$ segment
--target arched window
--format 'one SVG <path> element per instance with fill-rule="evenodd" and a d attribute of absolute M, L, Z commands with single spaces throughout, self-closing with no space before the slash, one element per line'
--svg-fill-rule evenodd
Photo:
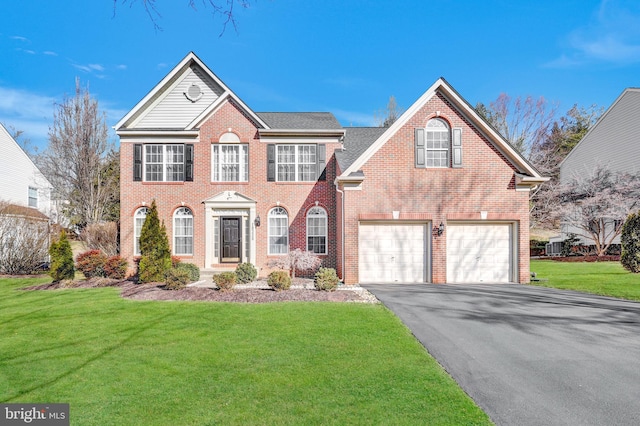
<path fill-rule="evenodd" d="M 173 249 L 175 255 L 193 255 L 193 215 L 191 210 L 185 207 L 181 207 L 174 212 L 173 219 Z"/>
<path fill-rule="evenodd" d="M 450 165 L 449 157 L 450 145 L 450 129 L 448 124 L 443 119 L 435 118 L 428 121 L 425 130 L 425 139 L 426 167 L 449 167 Z"/>
<path fill-rule="evenodd" d="M 140 236 L 142 228 L 149 210 L 147 207 L 142 207 L 137 209 L 134 215 L 134 255 L 140 255 Z"/>
<path fill-rule="evenodd" d="M 307 250 L 317 254 L 327 254 L 327 212 L 321 207 L 316 206 L 310 209 L 307 214 Z"/>
<path fill-rule="evenodd" d="M 288 215 L 286 210 L 281 207 L 275 207 L 270 210 L 268 214 L 268 237 L 269 243 L 268 250 L 268 254 L 287 254 L 289 246 L 288 237 L 289 232 L 288 225 Z"/>

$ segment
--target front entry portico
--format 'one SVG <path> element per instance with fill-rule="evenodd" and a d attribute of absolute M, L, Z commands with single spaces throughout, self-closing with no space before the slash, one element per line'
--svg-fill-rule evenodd
<path fill-rule="evenodd" d="M 255 233 L 256 201 L 249 198 L 235 191 L 225 191 L 203 202 L 205 210 L 206 222 L 206 252 L 205 263 L 206 267 L 227 263 L 238 263 L 247 262 L 256 263 L 256 242 Z"/>

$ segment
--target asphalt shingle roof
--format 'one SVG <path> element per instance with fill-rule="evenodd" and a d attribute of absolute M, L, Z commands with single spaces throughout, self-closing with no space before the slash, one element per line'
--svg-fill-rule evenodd
<path fill-rule="evenodd" d="M 317 130 L 324 129 L 341 129 L 342 127 L 333 114 L 326 112 L 258 112 L 257 114 L 271 129 L 313 129 Z"/>
<path fill-rule="evenodd" d="M 344 151 L 335 150 L 335 154 L 340 170 L 344 171 L 352 164 L 381 136 L 387 128 L 381 127 L 345 127 L 344 147 Z"/>

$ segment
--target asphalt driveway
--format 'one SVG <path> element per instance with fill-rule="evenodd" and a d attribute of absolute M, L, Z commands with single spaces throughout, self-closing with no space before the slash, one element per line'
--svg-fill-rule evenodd
<path fill-rule="evenodd" d="M 490 285 L 374 284 L 362 286 L 370 291 L 400 318 L 426 348 L 497 425 L 640 425 L 640 303 L 526 285 Z"/>

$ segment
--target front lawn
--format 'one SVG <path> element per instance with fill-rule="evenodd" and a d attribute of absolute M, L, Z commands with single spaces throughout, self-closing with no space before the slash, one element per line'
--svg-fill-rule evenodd
<path fill-rule="evenodd" d="M 58 402 L 70 404 L 71 424 L 86 425 L 331 424 L 491 424 L 489 419 L 426 352 L 403 324 L 382 305 L 335 303 L 276 303 L 256 305 L 203 302 L 144 302 L 120 299 L 116 288 L 23 291 L 16 289 L 48 280 L 0 279 L 0 402 Z"/>
<path fill-rule="evenodd" d="M 535 271 L 543 281 L 533 282 L 531 284 L 563 289 L 574 290 L 601 295 L 640 301 L 640 274 L 633 274 L 625 270 L 619 262 L 562 262 L 546 260 L 531 260 L 531 271 Z"/>

